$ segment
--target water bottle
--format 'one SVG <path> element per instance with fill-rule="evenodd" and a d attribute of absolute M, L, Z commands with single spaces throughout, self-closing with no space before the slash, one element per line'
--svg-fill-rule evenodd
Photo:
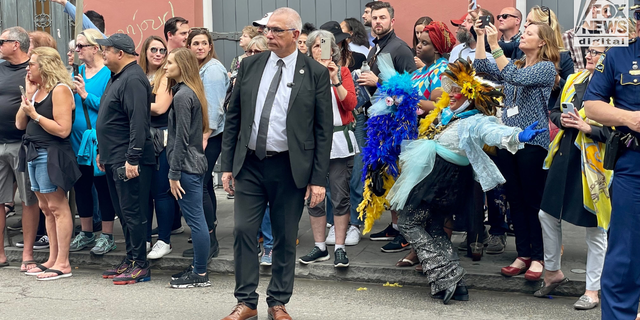
<path fill-rule="evenodd" d="M 362 65 L 360 69 L 361 73 L 371 72 L 371 70 L 367 62 L 368 61 L 364 61 L 362 64 Z"/>

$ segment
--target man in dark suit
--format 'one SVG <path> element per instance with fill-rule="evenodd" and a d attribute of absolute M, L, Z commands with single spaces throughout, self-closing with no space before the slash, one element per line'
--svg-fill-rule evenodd
<path fill-rule="evenodd" d="M 289 301 L 293 288 L 298 227 L 305 201 L 312 207 L 324 200 L 333 132 L 330 78 L 326 68 L 297 50 L 297 41 L 302 25 L 299 13 L 289 8 L 281 8 L 273 12 L 265 29 L 270 51 L 243 59 L 239 69 L 227 115 L 222 146 L 222 178 L 225 190 L 235 194 L 235 206 L 234 251 L 236 284 L 235 293 L 238 303 L 226 320 L 256 319 L 258 296 L 256 292 L 259 276 L 257 235 L 267 204 L 270 205 L 272 228 L 274 238 L 272 278 L 267 291 L 267 299 L 269 319 L 283 320 L 291 319 L 284 306 Z"/>

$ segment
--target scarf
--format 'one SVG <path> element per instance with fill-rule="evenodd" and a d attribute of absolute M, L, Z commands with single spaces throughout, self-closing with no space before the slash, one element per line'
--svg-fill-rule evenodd
<path fill-rule="evenodd" d="M 428 32 L 431 41 L 433 45 L 440 55 L 451 52 L 456 43 L 456 39 L 454 35 L 450 32 L 448 28 L 444 23 L 437 21 L 432 21 L 429 25 L 425 26 L 423 31 Z"/>
<path fill-rule="evenodd" d="M 604 159 L 605 147 L 605 143 L 595 142 L 583 132 L 579 132 L 575 141 L 575 145 L 580 149 L 581 155 L 582 186 L 583 194 L 583 204 L 585 209 L 590 212 L 596 214 L 599 227 L 604 230 L 608 230 L 611 213 L 611 206 L 609 190 L 609 186 L 611 182 L 612 170 L 604 170 L 602 159 Z M 567 81 L 561 96 L 561 102 L 571 102 L 575 94 L 575 89 L 574 84 L 584 82 L 590 74 L 587 70 L 570 75 Z M 560 130 L 554 139 L 550 144 L 548 155 L 545 159 L 543 169 L 548 170 L 551 166 L 553 159 L 559 148 L 560 142 L 565 130 Z M 586 114 L 584 108 L 579 111 L 581 118 L 591 125 L 601 126 L 602 125 L 586 118 Z"/>

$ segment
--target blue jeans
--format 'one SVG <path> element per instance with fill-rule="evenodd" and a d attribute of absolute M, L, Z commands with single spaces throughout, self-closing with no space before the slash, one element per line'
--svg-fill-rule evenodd
<path fill-rule="evenodd" d="M 155 207 L 156 216 L 158 228 L 158 239 L 168 244 L 170 243 L 170 237 L 177 205 L 175 198 L 170 193 L 170 187 L 168 178 L 169 166 L 166 156 L 166 149 L 157 157 L 158 165 L 153 172 L 151 188 L 151 194 L 150 201 L 154 201 L 155 206 L 149 206 L 150 209 L 147 218 L 148 222 L 147 227 L 147 242 L 151 241 L 152 220 L 153 214 L 153 208 Z"/>
<path fill-rule="evenodd" d="M 53 184 L 50 180 L 48 172 L 47 163 L 48 154 L 46 148 L 37 148 L 38 156 L 32 161 L 28 162 L 28 170 L 29 176 L 31 183 L 31 190 L 35 192 L 44 193 L 52 193 L 57 190 L 57 186 Z"/>
<path fill-rule="evenodd" d="M 363 221 L 358 219 L 359 214 L 357 209 L 363 199 L 363 195 L 364 185 L 362 179 L 362 171 L 364 167 L 361 153 L 354 155 L 354 161 L 350 183 L 350 198 L 351 204 L 350 225 L 363 226 Z M 356 123 L 355 134 L 358 145 L 361 151 L 366 144 L 366 123 L 367 119 L 366 114 L 363 113 L 356 115 Z"/>
<path fill-rule="evenodd" d="M 210 243 L 210 239 L 203 208 L 203 185 L 204 175 L 199 175 L 182 172 L 180 182 L 182 188 L 186 192 L 178 202 L 186 222 L 190 228 L 193 242 L 194 256 L 193 262 L 194 272 L 201 274 L 207 272 L 207 265 Z"/>
<path fill-rule="evenodd" d="M 273 247 L 273 237 L 271 223 L 270 209 L 269 205 L 267 205 L 261 226 L 261 232 L 263 236 L 263 246 L 265 250 L 267 249 L 271 250 Z"/>

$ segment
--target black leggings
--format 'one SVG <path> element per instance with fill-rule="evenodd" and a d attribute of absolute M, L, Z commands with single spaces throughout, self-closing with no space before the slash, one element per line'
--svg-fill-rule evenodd
<path fill-rule="evenodd" d="M 209 138 L 205 152 L 208 163 L 208 167 L 205 173 L 203 187 L 204 185 L 203 200 L 203 204 L 205 216 L 209 230 L 213 230 L 215 222 L 217 219 L 217 205 L 216 196 L 213 187 L 212 172 L 219 156 L 221 152 L 222 132 L 217 135 Z"/>
<path fill-rule="evenodd" d="M 105 174 L 104 176 L 94 177 L 93 172 L 94 168 L 91 166 L 79 165 L 81 174 L 82 174 L 74 186 L 74 188 L 76 195 L 76 202 L 78 213 L 81 218 L 86 218 L 93 217 L 94 201 L 91 188 L 95 186 L 98 196 L 98 203 L 101 215 L 103 221 L 109 222 L 114 221 L 115 213 L 110 196 Z"/>
<path fill-rule="evenodd" d="M 542 231 L 538 215 L 547 176 L 547 171 L 542 168 L 547 152 L 543 147 L 528 144 L 514 155 L 506 150 L 498 149 L 497 163 L 506 181 L 505 188 L 511 211 L 511 218 L 513 223 L 516 239 L 516 248 L 519 257 L 530 257 L 534 260 L 542 261 L 544 257 Z"/>

